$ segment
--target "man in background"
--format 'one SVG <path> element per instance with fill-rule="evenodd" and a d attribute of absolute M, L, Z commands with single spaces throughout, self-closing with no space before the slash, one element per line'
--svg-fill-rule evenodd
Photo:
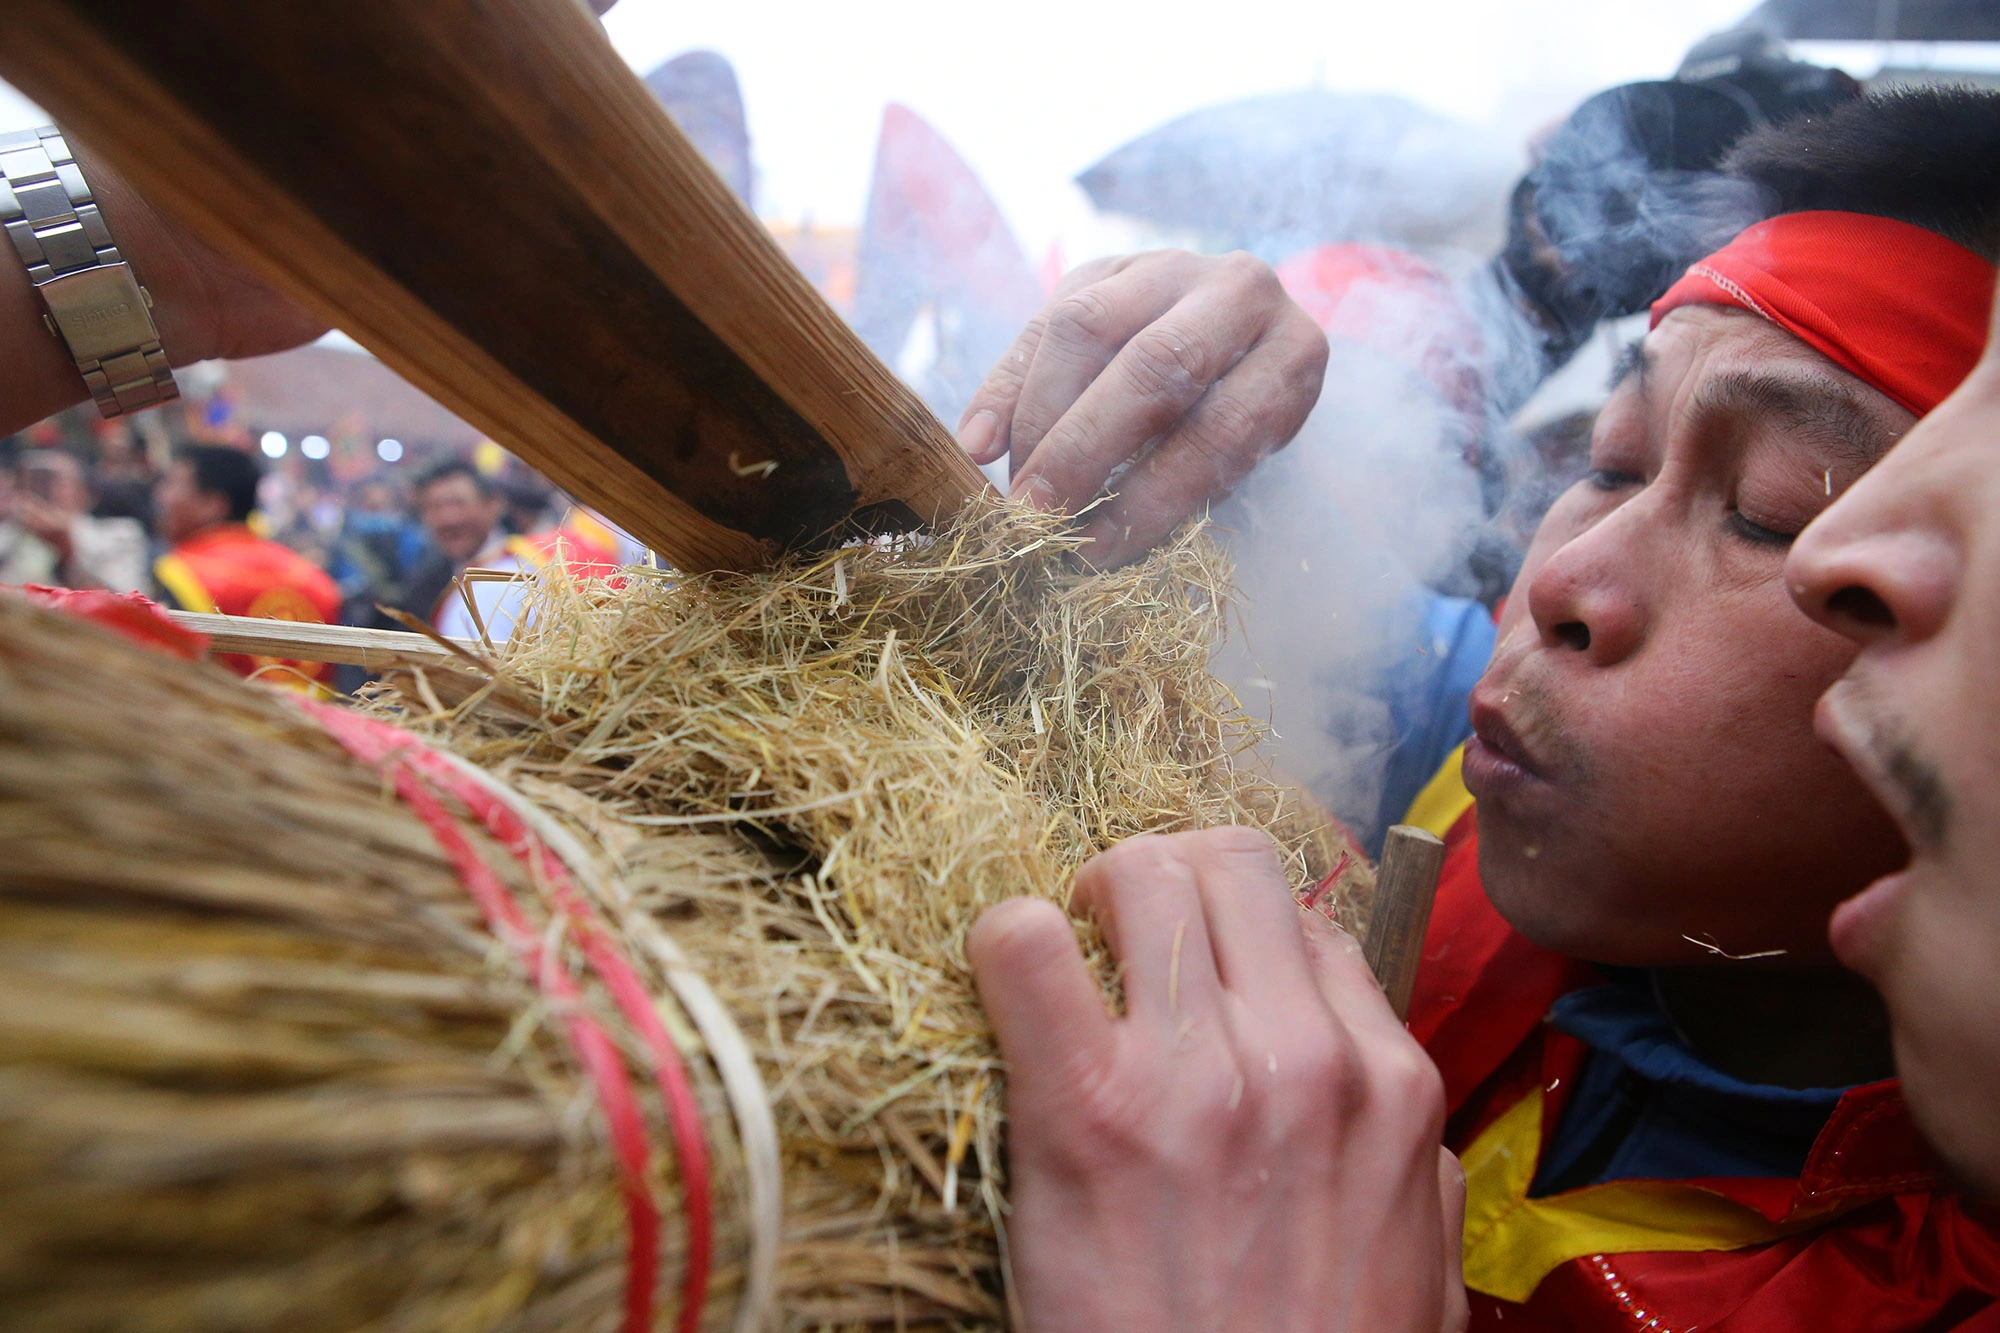
<path fill-rule="evenodd" d="M 336 622 L 342 605 L 338 588 L 324 572 L 288 548 L 254 534 L 248 524 L 256 505 L 261 468 L 248 453 L 220 446 L 192 446 L 175 458 L 158 485 L 155 498 L 161 533 L 171 548 L 155 562 L 154 573 L 167 601 L 185 610 L 312 623 Z M 278 683 L 316 684 L 329 674 L 325 664 L 237 654 L 218 654 L 216 659 L 244 676 L 267 673 Z"/>
<path fill-rule="evenodd" d="M 21 522 L 47 543 L 57 558 L 52 581 L 66 587 L 107 589 L 119 593 L 150 592 L 147 534 L 139 519 L 121 516 L 101 517 L 94 513 L 98 498 L 86 468 L 74 455 L 58 448 L 31 452 L 22 465 L 22 491 L 17 512 Z"/>
<path fill-rule="evenodd" d="M 22 504 L 22 482 L 20 470 L 20 446 L 13 437 L 0 437 L 0 585 L 49 584 L 55 577 L 56 553 L 20 521 L 17 514 Z"/>
<path fill-rule="evenodd" d="M 348 494 L 341 526 L 326 568 L 342 592 L 345 624 L 379 628 L 397 628 L 397 623 L 377 608 L 383 606 L 402 608 L 413 600 L 407 591 L 411 576 L 433 558 L 435 550 L 422 526 L 405 513 L 394 481 L 386 474 L 364 480 Z"/>
<path fill-rule="evenodd" d="M 484 550 L 502 548 L 508 536 L 500 525 L 506 502 L 493 483 L 464 458 L 450 457 L 428 467 L 414 480 L 413 493 L 416 510 L 432 545 L 412 571 L 403 591 L 401 609 L 429 621 L 436 620 L 451 584 Z"/>
<path fill-rule="evenodd" d="M 511 576 L 532 573 L 557 560 L 579 579 L 606 577 L 640 556 L 622 547 L 619 534 L 580 507 L 573 507 L 556 527 L 516 536 L 502 526 L 509 498 L 470 462 L 454 457 L 435 464 L 417 478 L 417 508 L 438 554 L 411 575 L 408 610 L 431 621 L 447 637 L 503 641 L 510 635 L 519 613 L 520 589 L 503 579 L 469 581 L 462 595 L 451 591 L 452 581 L 471 567 Z"/>
<path fill-rule="evenodd" d="M 153 521 L 152 496 L 158 477 L 142 445 L 128 426 L 121 429 L 108 423 L 97 437 L 97 455 L 91 478 L 95 501 L 93 515 L 100 518 L 126 517 L 135 520 L 150 534 Z"/>

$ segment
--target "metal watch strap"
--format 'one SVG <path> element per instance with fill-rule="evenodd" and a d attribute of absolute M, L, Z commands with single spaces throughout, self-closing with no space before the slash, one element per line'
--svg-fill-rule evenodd
<path fill-rule="evenodd" d="M 150 313 L 151 299 L 120 254 L 66 142 L 54 126 L 0 136 L 0 221 L 49 309 L 45 322 L 67 347 L 103 415 L 108 418 L 175 399 L 179 394 Z"/>

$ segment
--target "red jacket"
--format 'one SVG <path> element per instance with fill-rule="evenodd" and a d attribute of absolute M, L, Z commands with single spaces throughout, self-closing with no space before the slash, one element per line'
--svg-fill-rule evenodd
<path fill-rule="evenodd" d="M 1558 995 L 1599 981 L 1589 966 L 1542 949 L 1513 931 L 1491 906 L 1478 876 L 1476 819 L 1453 757 L 1411 812 L 1446 838 L 1447 856 L 1413 999 L 1410 1026 L 1443 1074 L 1451 1116 L 1446 1140 L 1467 1168 L 1466 1276 L 1475 1328 L 1507 1331 L 1698 1329 L 1728 1332 L 2000 1330 L 2000 1240 L 1965 1216 L 1939 1181 L 1894 1080 L 1852 1089 L 1838 1103 L 1797 1179 L 1618 1180 L 1527 1200 L 1538 1158 L 1557 1122 L 1586 1048 L 1541 1021 Z"/>
<path fill-rule="evenodd" d="M 155 561 L 155 576 L 166 593 L 183 610 L 312 623 L 337 623 L 342 606 L 338 586 L 318 567 L 279 543 L 260 538 L 242 524 L 226 524 L 204 529 Z M 279 684 L 303 684 L 301 677 L 318 682 L 330 672 L 325 664 L 239 654 L 217 654 L 215 659 L 245 677 L 274 666 L 265 678 Z"/>

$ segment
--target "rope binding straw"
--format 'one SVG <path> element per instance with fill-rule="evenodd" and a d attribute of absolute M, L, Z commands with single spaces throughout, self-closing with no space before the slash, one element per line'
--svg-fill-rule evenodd
<path fill-rule="evenodd" d="M 563 864 L 517 809 L 472 771 L 392 725 L 303 697 L 293 701 L 349 752 L 389 777 L 399 797 L 427 827 L 497 937 L 512 950 L 526 973 L 562 1013 L 570 1042 L 603 1107 L 627 1214 L 628 1250 L 623 1333 L 651 1333 L 660 1229 L 659 1211 L 646 1180 L 650 1140 L 623 1058 L 612 1039 L 581 1002 L 582 992 L 555 950 L 546 949 L 517 902 L 438 798 L 439 790 L 457 799 L 546 891 L 592 970 L 638 1036 L 651 1062 L 668 1117 L 683 1186 L 687 1260 L 677 1324 L 679 1333 L 697 1333 L 705 1303 L 713 1258 L 713 1217 L 708 1146 L 687 1068 L 642 980 Z"/>

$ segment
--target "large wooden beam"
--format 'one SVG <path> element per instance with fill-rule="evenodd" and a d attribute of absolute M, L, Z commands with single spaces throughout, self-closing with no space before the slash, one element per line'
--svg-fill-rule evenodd
<path fill-rule="evenodd" d="M 576 0 L 6 0 L 0 7 L 0 72 L 127 175 L 148 198 L 337 323 L 405 376 L 683 568 L 749 567 L 847 524 L 906 525 L 942 518 L 984 484 L 941 424 L 852 333 L 680 133 Z"/>

